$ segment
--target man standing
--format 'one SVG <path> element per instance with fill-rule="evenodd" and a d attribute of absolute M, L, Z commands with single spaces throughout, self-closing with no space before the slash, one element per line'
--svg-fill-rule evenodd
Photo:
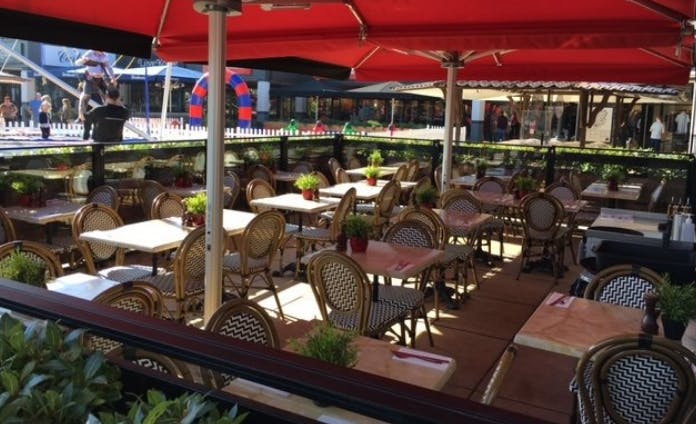
<path fill-rule="evenodd" d="M 93 141 L 110 142 L 117 142 L 123 140 L 123 128 L 130 115 L 128 109 L 121 105 L 119 100 L 120 94 L 117 88 L 113 87 L 108 89 L 106 100 L 106 105 L 95 108 L 90 111 L 85 115 L 83 139 L 90 139 L 90 130 Z"/>
<path fill-rule="evenodd" d="M 108 77 L 110 82 L 115 82 L 112 68 L 109 62 L 108 56 L 104 51 L 96 50 L 88 50 L 83 56 L 76 61 L 77 65 L 87 67 L 85 74 L 85 80 L 83 85 L 83 89 L 78 108 L 79 118 L 83 120 L 90 99 L 95 101 L 100 104 L 103 104 L 103 98 L 107 90 L 107 82 L 104 77 Z"/>
<path fill-rule="evenodd" d="M 660 118 L 657 116 L 649 129 L 650 133 L 650 139 L 652 148 L 655 152 L 659 153 L 661 148 L 661 140 L 664 133 L 664 126 Z"/>
<path fill-rule="evenodd" d="M 4 100 L 2 104 L 0 104 L 0 115 L 4 119 L 6 123 L 16 121 L 18 117 L 18 109 L 12 101 L 11 96 L 4 96 Z"/>
<path fill-rule="evenodd" d="M 36 91 L 34 100 L 29 101 L 29 105 L 31 112 L 31 117 L 32 125 L 35 126 L 39 121 L 39 115 L 41 111 L 42 99 L 42 94 Z"/>

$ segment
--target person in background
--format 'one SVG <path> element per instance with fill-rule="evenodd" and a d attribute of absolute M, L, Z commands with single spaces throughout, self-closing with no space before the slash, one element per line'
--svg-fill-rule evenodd
<path fill-rule="evenodd" d="M 502 108 L 498 110 L 498 115 L 496 120 L 496 124 L 495 141 L 503 141 L 507 139 L 508 127 L 508 119 L 505 113 Z"/>
<path fill-rule="evenodd" d="M 85 115 L 83 139 L 86 140 L 90 138 L 90 131 L 93 141 L 110 142 L 123 141 L 123 129 L 125 122 L 130 118 L 130 111 L 120 103 L 120 94 L 118 88 L 110 87 L 107 92 L 106 105 L 94 108 Z"/>
<path fill-rule="evenodd" d="M 70 99 L 66 98 L 62 98 L 62 104 L 61 108 L 59 112 L 60 116 L 60 121 L 65 124 L 71 123 L 75 119 L 76 115 L 75 111 L 71 104 Z"/>
<path fill-rule="evenodd" d="M 517 112 L 512 112 L 512 115 L 510 119 L 510 139 L 511 139 L 515 140 L 520 138 L 520 134 L 521 124 L 518 117 Z"/>
<path fill-rule="evenodd" d="M 12 101 L 11 96 L 4 96 L 4 100 L 2 104 L 0 104 L 0 115 L 4 119 L 6 123 L 16 121 L 18 118 L 18 109 Z"/>
<path fill-rule="evenodd" d="M 290 133 L 296 133 L 299 131 L 299 127 L 295 119 L 291 119 L 289 123 L 286 127 L 285 129 Z"/>
<path fill-rule="evenodd" d="M 33 100 L 29 101 L 29 105 L 31 114 L 31 118 L 32 126 L 36 126 L 38 123 L 39 115 L 41 111 L 42 97 L 41 92 L 36 92 Z"/>
<path fill-rule="evenodd" d="M 349 121 L 345 123 L 345 124 L 342 131 L 343 134 L 355 134 L 356 131 L 355 130 L 350 121 Z"/>
<path fill-rule="evenodd" d="M 659 153 L 661 148 L 661 139 L 665 132 L 665 128 L 660 118 L 661 117 L 656 117 L 649 129 L 650 135 L 650 139 L 652 148 L 655 152 Z"/>
<path fill-rule="evenodd" d="M 51 103 L 47 101 L 43 101 L 40 107 L 40 111 L 38 117 L 39 126 L 43 139 L 47 139 L 50 137 L 51 123 Z"/>
<path fill-rule="evenodd" d="M 312 130 L 312 132 L 319 134 L 322 134 L 326 132 L 326 129 L 322 121 L 321 120 L 317 120 Z"/>
<path fill-rule="evenodd" d="M 84 114 L 86 113 L 89 100 L 93 100 L 102 105 L 108 89 L 106 77 L 112 84 L 116 81 L 108 56 L 104 51 L 98 50 L 87 50 L 84 55 L 75 62 L 79 66 L 86 66 L 85 78 L 79 104 L 78 111 L 79 119 L 84 121 Z"/>

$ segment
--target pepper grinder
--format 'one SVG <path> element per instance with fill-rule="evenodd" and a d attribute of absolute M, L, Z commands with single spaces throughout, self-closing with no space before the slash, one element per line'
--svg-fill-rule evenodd
<path fill-rule="evenodd" d="M 646 308 L 642 319 L 641 326 L 641 331 L 647 334 L 658 335 L 658 326 L 657 321 L 658 313 L 656 309 L 656 305 L 658 297 L 654 292 L 649 292 L 644 295 L 644 297 Z"/>

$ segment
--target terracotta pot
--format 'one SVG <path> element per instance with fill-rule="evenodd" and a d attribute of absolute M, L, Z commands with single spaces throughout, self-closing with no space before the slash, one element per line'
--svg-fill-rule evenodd
<path fill-rule="evenodd" d="M 607 189 L 610 191 L 618 191 L 618 182 L 616 178 L 609 178 L 607 184 Z"/>
<path fill-rule="evenodd" d="M 32 203 L 32 198 L 31 194 L 21 194 L 18 199 L 18 202 L 20 206 L 26 207 L 30 207 Z"/>
<path fill-rule="evenodd" d="M 353 253 L 358 253 L 365 252 L 367 248 L 368 244 L 368 240 L 369 241 L 367 237 L 362 238 L 356 237 L 352 237 L 349 239 L 350 243 L 351 249 Z"/>
<path fill-rule="evenodd" d="M 313 200 L 314 196 L 314 194 L 313 190 L 306 189 L 308 190 L 302 190 L 302 195 L 305 200 Z"/>
<path fill-rule="evenodd" d="M 519 200 L 526 196 L 526 195 L 530 193 L 528 191 L 520 190 L 515 190 L 514 193 L 514 197 Z"/>
<path fill-rule="evenodd" d="M 371 186 L 376 186 L 377 182 L 377 179 L 375 178 L 367 178 L 367 184 Z"/>
<path fill-rule="evenodd" d="M 663 315 L 661 318 L 663 328 L 664 336 L 669 339 L 674 340 L 680 341 L 685 333 L 686 327 L 684 323 L 666 318 Z"/>

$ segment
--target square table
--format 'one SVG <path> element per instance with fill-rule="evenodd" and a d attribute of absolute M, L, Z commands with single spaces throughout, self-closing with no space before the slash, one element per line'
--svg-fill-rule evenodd
<path fill-rule="evenodd" d="M 301 194 L 293 193 L 251 200 L 250 205 L 296 212 L 300 212 L 299 219 L 298 228 L 301 233 L 303 222 L 303 213 L 313 214 L 325 211 L 336 207 L 340 200 L 332 198 L 322 198 L 318 201 L 314 200 L 307 200 L 303 198 Z"/>
<path fill-rule="evenodd" d="M 640 197 L 644 185 L 640 183 L 620 184 L 617 191 L 608 190 L 607 183 L 598 181 L 597 181 L 590 185 L 581 192 L 581 197 L 593 199 L 608 200 L 613 208 L 615 206 L 617 200 L 632 201 L 637 201 Z"/>
<path fill-rule="evenodd" d="M 47 289 L 56 292 L 91 301 L 105 291 L 113 287 L 121 284 L 119 282 L 88 274 L 78 272 L 62 276 L 46 283 Z"/>
<path fill-rule="evenodd" d="M 46 230 L 46 237 L 47 243 L 51 244 L 53 236 L 53 228 L 52 224 L 60 222 L 69 222 L 75 214 L 84 204 L 70 202 L 57 199 L 51 199 L 46 202 L 46 206 L 38 207 L 13 206 L 5 208 L 8 217 L 14 220 L 26 222 L 31 224 L 44 225 Z"/>
<path fill-rule="evenodd" d="M 493 219 L 493 215 L 485 213 L 467 213 L 453 210 L 433 209 L 433 210 L 443 221 L 450 234 L 459 236 L 462 235 L 470 234 L 480 227 Z"/>

